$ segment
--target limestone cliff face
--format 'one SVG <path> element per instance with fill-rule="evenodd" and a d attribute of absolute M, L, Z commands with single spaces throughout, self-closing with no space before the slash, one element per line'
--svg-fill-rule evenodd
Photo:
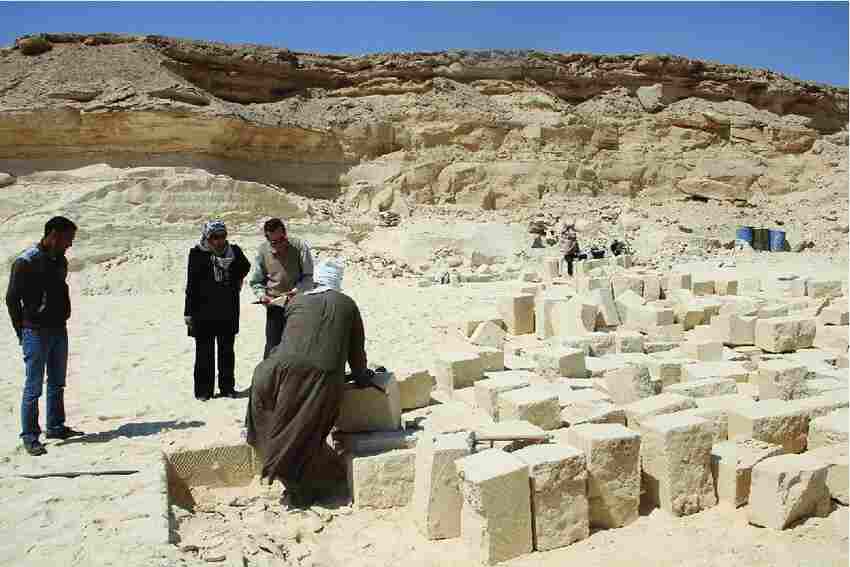
<path fill-rule="evenodd" d="M 837 175 L 846 181 L 848 90 L 795 80 L 772 72 L 661 55 L 602 55 L 525 52 L 460 52 L 385 54 L 356 57 L 318 55 L 260 46 L 241 46 L 149 36 L 47 34 L 19 39 L 15 48 L 0 50 L 0 170 L 16 174 L 99 163 L 121 166 L 159 165 L 200 167 L 243 179 L 272 183 L 309 196 L 334 197 L 344 191 L 362 209 L 404 209 L 419 203 L 449 203 L 488 208 L 533 202 L 552 193 L 612 193 L 624 194 L 682 192 L 722 199 L 743 199 L 810 188 Z"/>

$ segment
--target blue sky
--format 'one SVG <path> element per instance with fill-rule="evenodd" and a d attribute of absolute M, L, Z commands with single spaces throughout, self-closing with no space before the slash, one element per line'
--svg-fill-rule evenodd
<path fill-rule="evenodd" d="M 253 2 L 23 3 L 0 3 L 0 45 L 12 45 L 16 36 L 46 31 L 87 32 L 106 31 L 135 34 L 154 34 L 229 42 L 269 44 L 299 51 L 356 54 L 393 51 L 432 51 L 452 49 L 533 49 L 545 51 L 607 53 L 665 53 L 774 70 L 797 78 L 848 86 L 848 2 L 691 3 L 687 2 L 436 2 L 363 2 L 257 3 Z"/>

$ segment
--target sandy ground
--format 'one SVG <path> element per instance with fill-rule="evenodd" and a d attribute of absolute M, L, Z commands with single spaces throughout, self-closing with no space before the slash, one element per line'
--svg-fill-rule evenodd
<path fill-rule="evenodd" d="M 81 274 L 71 275 L 74 312 L 70 325 L 71 351 L 66 400 L 68 424 L 88 434 L 66 442 L 49 442 L 47 456 L 31 458 L 19 447 L 19 403 L 24 370 L 19 348 L 4 312 L 0 322 L 0 357 L 8 362 L 0 379 L 0 422 L 7 433 L 0 440 L 0 497 L 5 513 L 0 516 L 0 565 L 125 566 L 199 564 L 194 554 L 181 552 L 176 547 L 140 544 L 136 476 L 32 480 L 15 477 L 21 473 L 91 469 L 139 469 L 153 464 L 162 448 L 203 446 L 219 440 L 237 441 L 246 403 L 244 399 L 197 402 L 192 393 L 193 344 L 182 323 L 182 293 L 162 294 L 81 296 Z M 847 508 L 839 508 L 829 518 L 811 519 L 788 531 L 778 532 L 747 526 L 745 510 L 731 511 L 719 507 L 688 518 L 673 519 L 658 511 L 626 528 L 600 532 L 566 549 L 519 558 L 509 565 L 712 565 L 842 565 L 848 561 Z M 362 308 L 368 335 L 367 349 L 371 361 L 391 367 L 429 367 L 437 349 L 450 340 L 445 323 L 493 307 L 494 296 L 511 284 L 487 284 L 418 288 L 409 280 L 374 280 L 351 273 L 346 288 Z M 312 536 L 312 555 L 305 556 L 301 564 L 328 565 L 468 565 L 463 547 L 458 541 L 426 542 L 415 532 L 408 511 L 354 512 L 344 509 L 326 514 L 327 524 Z M 264 314 L 244 291 L 242 329 L 237 341 L 237 388 L 246 389 L 263 347 Z M 277 495 L 270 495 L 267 506 L 284 525 L 298 519 L 280 509 Z"/>

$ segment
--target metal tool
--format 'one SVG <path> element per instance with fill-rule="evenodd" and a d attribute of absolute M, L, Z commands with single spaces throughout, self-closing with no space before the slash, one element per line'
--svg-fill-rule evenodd
<path fill-rule="evenodd" d="M 490 443 L 491 449 L 497 441 L 507 442 L 516 441 L 526 441 L 532 444 L 544 443 L 551 442 L 553 438 L 551 434 L 544 433 L 538 434 L 515 435 L 497 434 L 480 434 L 474 431 L 470 431 L 467 437 L 467 442 L 469 450 L 471 454 L 477 452 L 477 446 L 482 443 Z"/>

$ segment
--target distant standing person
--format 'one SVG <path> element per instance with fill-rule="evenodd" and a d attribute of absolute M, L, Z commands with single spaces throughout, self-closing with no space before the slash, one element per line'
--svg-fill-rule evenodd
<path fill-rule="evenodd" d="M 213 397 L 217 346 L 218 380 L 220 396 L 235 397 L 235 337 L 238 333 L 240 316 L 239 295 L 244 279 L 250 271 L 250 264 L 239 246 L 228 242 L 226 224 L 220 220 L 213 220 L 205 224 L 200 241 L 189 253 L 184 316 L 189 335 L 194 337 L 196 344 L 194 372 L 194 393 L 197 400 L 206 401 Z"/>
<path fill-rule="evenodd" d="M 266 306 L 266 340 L 263 358 L 268 358 L 269 354 L 281 341 L 286 321 L 285 311 L 283 305 L 272 305 L 272 301 L 279 300 L 285 296 L 290 299 L 299 291 L 308 291 L 313 289 L 313 259 L 308 244 L 303 240 L 288 236 L 284 223 L 278 218 L 272 218 L 264 223 L 264 234 L 267 241 L 260 245 L 255 261 L 254 271 L 250 279 L 250 285 L 260 302 Z"/>
<path fill-rule="evenodd" d="M 560 246 L 563 257 L 567 265 L 568 275 L 573 277 L 573 262 L 580 252 L 575 228 L 574 224 L 569 223 L 565 223 L 561 231 L 560 238 Z"/>
<path fill-rule="evenodd" d="M 11 322 L 22 348 L 26 374 L 21 405 L 22 441 L 27 452 L 35 457 L 47 452 L 40 440 L 39 405 L 46 370 L 47 378 L 46 417 L 46 438 L 51 439 L 65 439 L 84 434 L 65 426 L 64 393 L 66 382 L 68 354 L 67 322 L 71 314 L 70 294 L 67 283 L 68 263 L 64 253 L 72 246 L 78 227 L 69 219 L 57 215 L 45 224 L 43 238 L 35 245 L 23 252 L 13 263 L 6 296 L 6 302 Z"/>

